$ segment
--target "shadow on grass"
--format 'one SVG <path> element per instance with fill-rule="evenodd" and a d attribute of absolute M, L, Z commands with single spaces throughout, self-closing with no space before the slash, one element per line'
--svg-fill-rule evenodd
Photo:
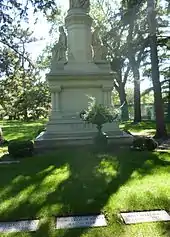
<path fill-rule="evenodd" d="M 161 227 L 162 230 L 163 228 L 163 234 L 166 235 L 167 233 L 167 236 L 170 236 L 170 223 L 168 222 L 163 222 L 165 223 L 160 223 Z"/>
<path fill-rule="evenodd" d="M 62 151 L 47 155 L 24 160 L 21 164 L 16 166 L 8 171 L 8 167 L 5 166 L 1 173 L 0 187 L 4 189 L 1 193 L 0 201 L 6 200 L 4 210 L 0 209 L 0 220 L 9 220 L 19 218 L 41 218 L 53 216 L 82 215 L 101 213 L 108 201 L 111 195 L 115 194 L 121 186 L 125 185 L 131 178 L 132 173 L 137 170 L 143 176 L 151 174 L 155 167 L 166 167 L 170 165 L 168 161 L 159 159 L 156 153 L 145 153 L 125 151 L 114 154 L 93 154 L 89 152 L 77 150 L 78 151 Z M 59 230 L 53 233 L 49 223 L 45 221 L 41 224 L 40 229 L 32 236 L 44 236 L 79 237 L 87 232 L 89 228 L 83 229 L 63 230 Z M 60 182 L 54 179 L 50 180 L 50 177 L 60 177 Z M 124 231 L 124 226 L 119 223 L 120 231 Z M 118 222 L 117 217 L 112 217 Z M 7 199 L 10 198 L 11 202 Z"/>

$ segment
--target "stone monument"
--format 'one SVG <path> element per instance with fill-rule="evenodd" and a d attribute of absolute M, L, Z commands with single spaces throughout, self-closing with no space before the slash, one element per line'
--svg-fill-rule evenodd
<path fill-rule="evenodd" d="M 46 76 L 51 94 L 52 108 L 48 124 L 47 122 L 46 131 L 38 136 L 35 142 L 37 147 L 54 147 L 67 144 L 71 145 L 86 144 L 91 144 L 93 140 L 93 137 L 97 131 L 96 127 L 93 125 L 84 123 L 80 118 L 79 114 L 88 104 L 88 96 L 96 97 L 97 102 L 110 106 L 112 102 L 111 99 L 111 95 L 113 88 L 113 74 L 110 68 L 110 63 L 106 61 L 107 51 L 99 36 L 99 29 L 97 28 L 92 34 L 91 29 L 92 23 L 92 19 L 89 14 L 90 6 L 90 0 L 70 0 L 70 7 L 67 15 L 65 19 L 65 27 L 67 31 L 67 37 L 63 27 L 59 28 L 60 35 L 58 41 L 52 51 L 51 71 Z M 119 129 L 118 122 L 116 122 L 104 125 L 103 131 L 107 133 L 110 139 L 121 144 L 131 142 L 129 135 L 125 134 Z"/>

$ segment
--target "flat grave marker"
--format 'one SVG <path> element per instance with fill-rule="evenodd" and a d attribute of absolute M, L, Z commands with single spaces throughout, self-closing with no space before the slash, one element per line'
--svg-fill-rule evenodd
<path fill-rule="evenodd" d="M 153 222 L 166 221 L 170 221 L 170 215 L 164 210 L 161 210 L 157 211 L 149 211 L 137 212 L 121 213 L 121 215 L 123 219 L 126 224 L 132 224 L 148 222 Z"/>
<path fill-rule="evenodd" d="M 20 163 L 20 161 L 0 161 L 0 164 L 15 164 Z"/>
<path fill-rule="evenodd" d="M 23 221 L 7 222 L 0 222 L 0 232 L 17 232 L 30 231 L 28 232 L 36 231 L 38 228 L 39 220 L 23 220 Z"/>
<path fill-rule="evenodd" d="M 56 220 L 56 229 L 76 228 L 89 227 L 96 227 L 107 226 L 106 220 L 104 216 L 104 215 L 100 214 L 102 215 L 85 216 L 81 216 L 63 217 L 58 217 Z"/>

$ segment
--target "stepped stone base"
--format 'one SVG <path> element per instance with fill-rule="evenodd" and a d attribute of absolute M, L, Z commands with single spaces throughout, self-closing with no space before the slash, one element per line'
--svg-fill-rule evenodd
<path fill-rule="evenodd" d="M 54 134 L 50 134 L 50 135 L 46 132 L 42 132 L 36 139 L 35 144 L 35 148 L 39 150 L 40 149 L 52 149 L 70 146 L 82 146 L 93 145 L 93 139 L 96 134 L 96 133 L 93 132 L 84 134 L 67 134 L 67 136 L 61 136 Z M 113 146 L 129 146 L 131 145 L 133 141 L 133 137 L 126 133 L 122 132 L 122 134 L 108 135 L 108 144 L 113 144 Z"/>

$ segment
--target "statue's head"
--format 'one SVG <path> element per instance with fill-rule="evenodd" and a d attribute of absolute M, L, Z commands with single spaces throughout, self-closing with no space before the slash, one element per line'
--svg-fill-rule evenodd
<path fill-rule="evenodd" d="M 62 32 L 64 32 L 64 30 L 63 26 L 59 26 L 59 30 L 60 34 Z"/>
<path fill-rule="evenodd" d="M 95 31 L 98 32 L 100 31 L 100 27 L 98 25 L 96 28 L 95 26 Z"/>

